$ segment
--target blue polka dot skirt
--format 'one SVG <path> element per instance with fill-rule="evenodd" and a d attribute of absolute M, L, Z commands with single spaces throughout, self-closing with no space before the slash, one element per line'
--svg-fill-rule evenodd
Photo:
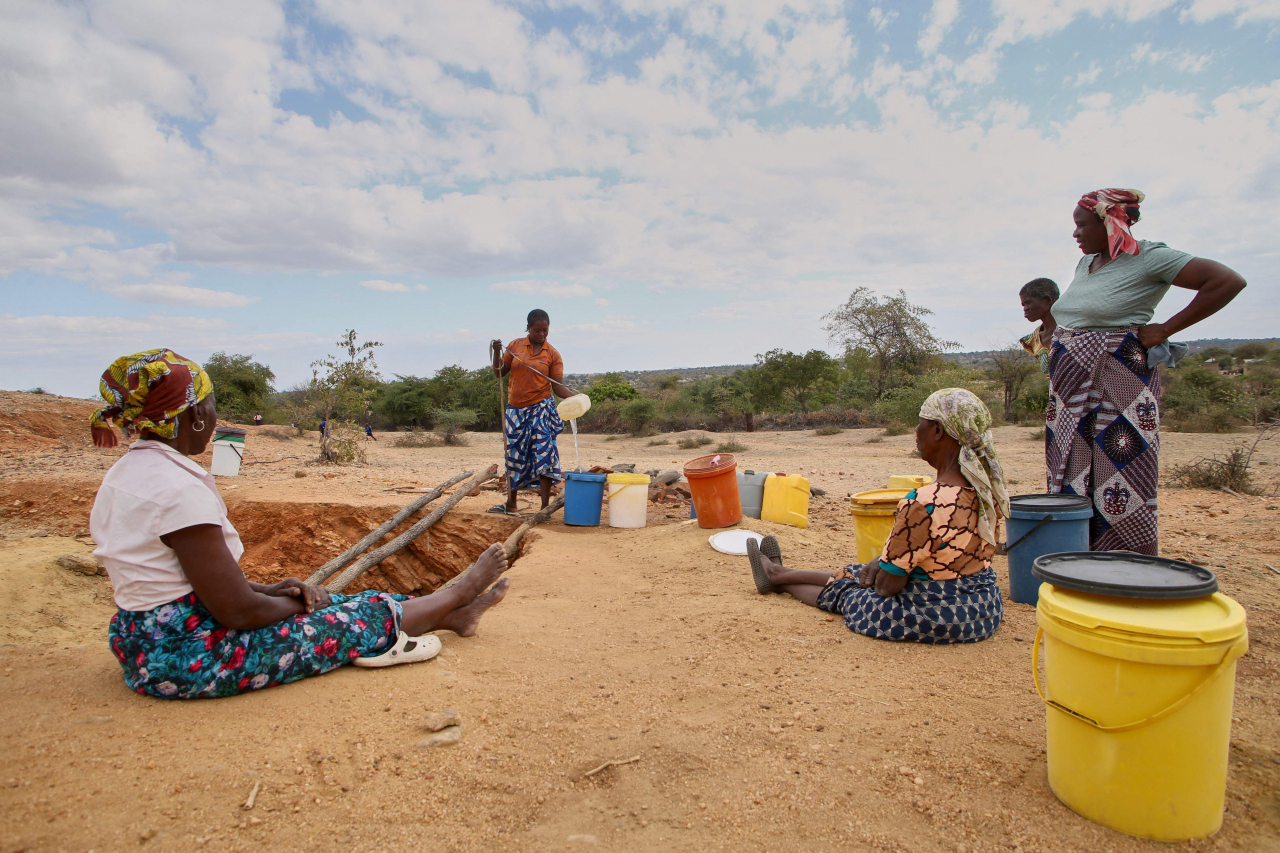
<path fill-rule="evenodd" d="M 991 637 L 999 626 L 1003 615 L 1003 604 L 994 569 L 986 568 L 974 574 L 951 580 L 926 580 L 910 576 L 904 589 L 894 596 L 882 597 L 872 588 L 861 588 L 856 579 L 836 579 L 824 587 L 816 603 L 820 609 L 842 616 L 847 627 L 854 632 L 874 638 L 933 644 L 971 643 Z M 862 566 L 848 566 L 855 576 Z"/>

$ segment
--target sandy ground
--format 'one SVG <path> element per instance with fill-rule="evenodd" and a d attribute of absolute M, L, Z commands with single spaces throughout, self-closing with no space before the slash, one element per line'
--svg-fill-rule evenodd
<path fill-rule="evenodd" d="M 107 580 L 74 574 L 53 563 L 63 553 L 90 553 L 86 518 L 96 486 L 119 452 L 94 450 L 86 440 L 83 402 L 0 393 L 0 593 L 10 612 L 0 630 L 0 698 L 9 723 L 0 733 L 0 852 L 134 849 L 501 850 L 1166 850 L 1168 846 L 1122 836 L 1077 816 L 1054 799 L 1045 777 L 1044 712 L 1029 677 L 1034 610 L 1006 599 L 1006 621 L 992 640 L 963 648 L 896 645 L 852 635 L 838 622 L 787 597 L 755 595 L 745 560 L 717 555 L 682 510 L 654 507 L 646 530 L 572 529 L 554 520 L 533 533 L 511 571 L 512 591 L 471 640 L 444 634 L 445 652 L 434 662 L 376 671 L 350 669 L 250 696 L 206 702 L 164 702 L 128 693 L 104 639 L 112 606 Z M 1276 530 L 1280 501 L 1169 488 L 1161 496 L 1164 553 L 1215 567 L 1223 590 L 1249 610 L 1251 648 L 1238 667 L 1226 819 L 1219 835 L 1174 849 L 1276 850 L 1280 831 L 1280 721 L 1277 717 L 1280 603 L 1280 551 Z M 282 441 L 251 429 L 248 460 L 263 462 L 220 484 L 249 547 L 245 569 L 256 578 L 308 573 L 410 499 L 382 491 L 395 484 L 431 485 L 500 459 L 500 436 L 475 435 L 467 448 L 400 449 L 372 443 L 369 465 L 338 469 L 309 465 L 316 436 Z M 743 467 L 805 474 L 830 494 L 814 502 L 808 531 L 749 523 L 779 536 L 789 564 L 824 569 L 851 561 L 853 531 L 845 494 L 881 486 L 889 473 L 926 473 L 909 436 L 880 438 L 880 429 L 824 437 L 802 432 L 741 434 Z M 378 587 L 427 591 L 510 528 L 510 520 L 480 514 L 497 496 L 487 491 L 465 501 L 433 542 L 367 580 Z M 672 467 L 698 453 L 638 440 L 583 436 L 583 465 L 636 462 L 640 469 Z M 1042 491 L 1041 444 L 1011 426 L 995 432 L 1015 492 Z M 448 707 L 460 710 L 466 731 L 457 746 L 419 749 L 423 714 Z M 1230 447 L 1245 437 L 1168 434 L 1161 462 L 1166 467 Z M 1262 445 L 1258 470 L 1264 483 L 1277 476 L 1280 446 Z M 560 441 L 567 466 L 574 461 L 572 438 Z M 634 762 L 585 775 L 608 760 Z M 256 786 L 256 807 L 241 807 Z"/>

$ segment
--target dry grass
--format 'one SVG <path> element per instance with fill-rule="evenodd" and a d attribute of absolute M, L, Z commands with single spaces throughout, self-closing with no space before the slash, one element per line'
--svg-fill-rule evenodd
<path fill-rule="evenodd" d="M 435 433 L 416 428 L 411 428 L 402 433 L 390 444 L 394 447 L 403 448 L 422 448 L 439 447 L 445 442 Z"/>
<path fill-rule="evenodd" d="M 718 453 L 740 453 L 749 450 L 749 446 L 736 441 L 731 440 L 723 442 L 716 446 L 715 451 Z"/>
<path fill-rule="evenodd" d="M 670 445 L 670 440 L 666 438 L 658 438 L 647 442 L 647 446 L 652 447 L 659 446 L 663 446 Z"/>
<path fill-rule="evenodd" d="M 1221 490 L 1227 489 L 1244 494 L 1258 494 L 1259 490 L 1253 484 L 1249 469 L 1252 453 L 1242 446 L 1233 449 L 1223 458 L 1216 457 L 1210 458 L 1201 457 L 1189 463 L 1175 466 L 1169 471 L 1169 481 L 1181 487 Z"/>
<path fill-rule="evenodd" d="M 820 427 L 813 432 L 817 436 L 831 436 L 843 433 L 843 428 L 832 425 Z"/>
<path fill-rule="evenodd" d="M 685 450 L 689 450 L 707 446 L 712 444 L 713 440 L 709 437 L 704 435 L 680 439 L 677 443 L 677 447 Z"/>

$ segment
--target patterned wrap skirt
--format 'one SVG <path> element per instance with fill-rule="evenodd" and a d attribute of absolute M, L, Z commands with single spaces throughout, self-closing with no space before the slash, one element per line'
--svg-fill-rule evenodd
<path fill-rule="evenodd" d="M 118 610 L 109 627 L 110 647 L 122 666 L 125 683 L 136 692 L 161 698 L 187 699 L 224 697 L 286 683 L 333 670 L 359 657 L 376 656 L 391 646 L 398 635 L 402 612 L 400 603 L 410 597 L 370 591 L 351 596 L 331 594 L 332 606 L 254 630 L 233 630 L 220 625 L 193 592 L 149 611 Z"/>
<path fill-rule="evenodd" d="M 1050 357 L 1050 396 L 1046 412 L 1046 463 L 1048 491 L 1090 496 L 1095 509 L 1090 525 L 1090 549 L 1096 551 L 1123 550 L 1152 555 L 1158 554 L 1157 497 L 1161 382 L 1159 370 L 1147 366 L 1147 351 L 1136 338 L 1136 327 L 1102 332 L 1057 327 Z"/>
<path fill-rule="evenodd" d="M 532 405 L 522 408 L 507 406 L 505 412 L 507 445 L 506 468 L 509 490 L 539 487 L 541 477 L 545 476 L 555 481 L 562 479 L 557 439 L 565 426 L 557 412 L 554 398 L 547 398 Z"/>
<path fill-rule="evenodd" d="M 883 597 L 872 588 L 861 588 L 855 578 L 833 580 L 824 587 L 817 600 L 817 608 L 842 616 L 847 627 L 854 632 L 873 638 L 931 644 L 973 643 L 990 637 L 1000 625 L 1003 615 L 1003 604 L 994 569 L 986 568 L 974 574 L 951 580 L 927 580 L 909 576 L 906 586 L 895 596 Z M 845 568 L 856 575 L 863 566 L 852 565 Z"/>

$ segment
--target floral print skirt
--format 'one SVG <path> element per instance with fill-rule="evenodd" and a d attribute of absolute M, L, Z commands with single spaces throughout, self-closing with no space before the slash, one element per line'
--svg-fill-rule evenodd
<path fill-rule="evenodd" d="M 331 594 L 331 606 L 254 630 L 233 630 L 220 625 L 193 592 L 149 611 L 118 611 L 109 625 L 110 647 L 123 668 L 125 684 L 139 693 L 162 698 L 219 698 L 290 682 L 332 670 L 359 657 L 376 656 L 391 646 L 398 635 L 402 612 L 400 603 L 410 597 L 368 590 L 352 596 Z"/>
<path fill-rule="evenodd" d="M 988 638 L 995 632 L 1003 618 L 1003 604 L 994 569 L 986 568 L 978 572 L 952 580 L 927 580 L 910 576 L 906 585 L 896 596 L 882 597 L 872 588 L 861 588 L 857 580 L 847 577 L 833 580 L 824 587 L 817 601 L 817 608 L 842 616 L 849 630 L 874 638 L 934 644 L 972 643 Z M 855 575 L 863 566 L 850 564 L 842 573 Z"/>

